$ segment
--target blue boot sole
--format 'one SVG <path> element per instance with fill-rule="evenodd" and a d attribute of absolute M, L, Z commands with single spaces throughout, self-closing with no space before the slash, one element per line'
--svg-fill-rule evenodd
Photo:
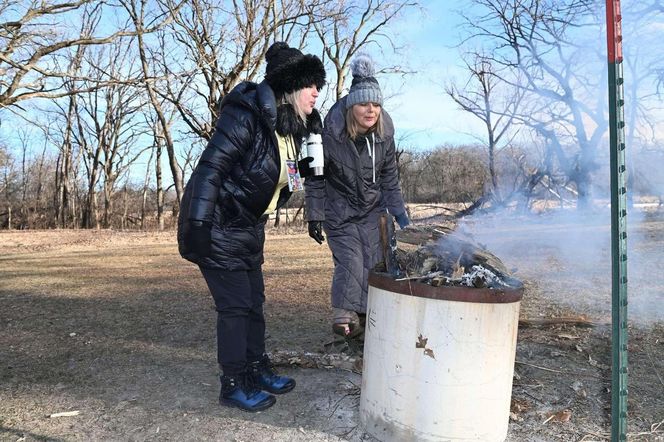
<path fill-rule="evenodd" d="M 221 405 L 230 407 L 234 408 L 238 408 L 244 411 L 251 412 L 257 412 L 265 410 L 272 406 L 276 403 L 276 399 L 273 395 L 267 399 L 261 402 L 253 407 L 248 407 L 244 405 L 240 402 L 229 398 L 220 398 L 219 401 Z"/>
<path fill-rule="evenodd" d="M 272 394 L 282 394 L 287 393 L 291 391 L 295 388 L 296 384 L 295 380 L 292 381 L 294 382 L 290 385 L 280 389 L 275 389 L 269 386 L 270 385 L 265 385 L 261 384 L 261 389 L 266 391 Z"/>

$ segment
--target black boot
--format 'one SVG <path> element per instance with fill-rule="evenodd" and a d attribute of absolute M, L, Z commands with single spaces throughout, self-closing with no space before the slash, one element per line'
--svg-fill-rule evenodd
<path fill-rule="evenodd" d="M 258 361 L 250 362 L 248 366 L 250 375 L 251 375 L 254 382 L 261 388 L 273 394 L 281 394 L 289 392 L 295 387 L 296 383 L 293 378 L 278 375 L 274 370 L 266 354 Z"/>
<path fill-rule="evenodd" d="M 258 389 L 249 374 L 245 373 L 237 375 L 223 375 L 220 377 L 221 385 L 221 390 L 219 400 L 220 404 L 232 407 L 236 407 L 246 411 L 253 412 L 264 410 L 272 406 L 276 402 L 276 398 L 272 395 Z"/>

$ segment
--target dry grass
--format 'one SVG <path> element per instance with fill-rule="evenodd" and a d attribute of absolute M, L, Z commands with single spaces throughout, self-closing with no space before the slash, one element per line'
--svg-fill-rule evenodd
<path fill-rule="evenodd" d="M 47 440 L 154 439 L 167 428 L 172 432 L 164 439 L 219 439 L 219 425 L 237 425 L 237 414 L 221 414 L 209 407 L 216 393 L 209 376 L 214 370 L 214 309 L 199 269 L 178 256 L 174 232 L 56 231 L 0 232 L 0 440 Z M 523 404 L 511 425 L 509 440 L 602 440 L 585 437 L 591 434 L 606 435 L 610 422 L 608 413 L 610 378 L 610 328 L 582 329 L 563 325 L 539 329 L 525 329 L 519 333 L 518 361 L 513 398 Z M 266 241 L 265 283 L 269 350 L 319 351 L 331 337 L 329 295 L 333 264 L 328 247 L 317 244 L 303 232 L 288 235 L 271 230 Z M 570 268 L 567 260 L 549 253 L 549 248 L 515 248 L 505 242 L 510 232 L 519 232 L 519 239 L 546 237 L 567 227 L 551 225 L 525 229 L 518 224 L 490 231 L 501 238 L 499 255 L 510 266 L 519 267 L 517 275 L 526 281 L 522 317 L 555 317 L 585 313 L 598 319 L 606 314 L 606 303 L 598 308 L 598 299 L 606 299 L 606 277 L 591 274 L 589 281 L 578 281 L 579 273 L 590 269 Z M 661 440 L 660 424 L 664 407 L 664 327 L 658 321 L 646 328 L 633 328 L 630 340 L 630 430 L 635 440 Z M 283 440 L 320 440 L 320 436 L 275 436 L 273 427 L 255 433 L 255 422 L 290 428 L 324 425 L 314 417 L 328 394 L 313 387 L 299 391 L 287 408 L 255 418 L 240 417 L 249 424 L 230 431 L 242 440 L 272 438 Z M 664 224 L 656 220 L 645 226 L 635 249 L 661 255 Z M 565 408 L 573 411 L 568 422 L 546 422 L 542 418 Z M 83 409 L 85 413 L 74 418 L 45 419 L 49 413 Z M 642 262 L 642 267 L 655 272 L 662 261 Z M 662 277 L 653 278 L 649 285 L 659 288 Z M 605 225 L 581 233 L 606 232 Z M 190 421 L 191 414 L 206 418 L 194 424 Z M 357 419 L 356 405 L 348 416 Z M 332 377 L 332 372 L 321 372 L 321 376 Z M 355 440 L 361 440 L 361 433 L 354 432 Z M 128 431 L 139 428 L 133 437 Z"/>

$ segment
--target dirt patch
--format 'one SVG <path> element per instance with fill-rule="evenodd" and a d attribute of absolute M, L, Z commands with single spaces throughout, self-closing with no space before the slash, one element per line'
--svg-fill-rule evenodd
<path fill-rule="evenodd" d="M 136 233 L 105 231 L 0 232 L 0 440 L 193 440 L 280 441 L 371 440 L 358 423 L 361 375 L 350 370 L 283 366 L 282 371 L 297 378 L 298 388 L 279 399 L 274 408 L 255 415 L 218 407 L 214 333 L 215 315 L 211 298 L 197 268 L 178 257 L 174 232 Z M 527 282 L 521 317 L 548 318 L 583 314 L 600 324 L 591 328 L 562 325 L 520 329 L 508 440 L 608 440 L 610 429 L 610 381 L 611 329 L 606 324 L 610 303 L 608 275 L 596 274 L 579 282 L 583 269 L 569 269 L 565 259 L 543 250 L 518 249 L 518 237 L 512 241 L 505 232 L 503 246 L 493 250 Z M 331 340 L 329 294 L 333 260 L 327 247 L 317 245 L 304 233 L 285 235 L 270 233 L 267 238 L 265 271 L 269 351 L 322 353 Z M 664 326 L 654 315 L 650 320 L 636 323 L 630 328 L 629 421 L 630 440 L 662 440 L 664 413 Z M 664 224 L 652 219 L 643 228 L 635 247 L 660 252 L 664 241 Z M 537 237 L 552 231 L 549 226 L 531 227 L 527 234 Z M 648 292 L 661 290 L 662 276 L 649 280 Z M 661 268 L 661 254 L 652 262 L 641 262 L 647 268 Z M 79 411 L 79 415 L 50 418 L 51 413 Z M 597 235 L 606 235 L 606 226 L 596 226 Z"/>

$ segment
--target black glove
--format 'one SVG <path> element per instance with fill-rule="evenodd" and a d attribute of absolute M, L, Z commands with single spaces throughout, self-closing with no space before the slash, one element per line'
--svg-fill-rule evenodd
<path fill-rule="evenodd" d="M 191 249 L 194 252 L 200 257 L 206 257 L 210 255 L 211 251 L 211 225 L 210 223 L 197 220 L 191 220 L 190 225 L 188 241 Z"/>
<path fill-rule="evenodd" d="M 310 163 L 312 162 L 314 158 L 309 156 L 302 159 L 302 160 L 298 161 L 298 170 L 302 178 L 305 178 L 312 175 L 312 171 L 310 167 Z"/>
<path fill-rule="evenodd" d="M 309 236 L 314 239 L 317 243 L 321 244 L 326 239 L 323 235 L 322 222 L 320 221 L 309 221 L 308 228 Z"/>
<path fill-rule="evenodd" d="M 394 217 L 398 224 L 401 229 L 402 229 L 409 225 L 410 221 L 408 217 L 406 211 L 402 213 L 394 216 Z"/>

